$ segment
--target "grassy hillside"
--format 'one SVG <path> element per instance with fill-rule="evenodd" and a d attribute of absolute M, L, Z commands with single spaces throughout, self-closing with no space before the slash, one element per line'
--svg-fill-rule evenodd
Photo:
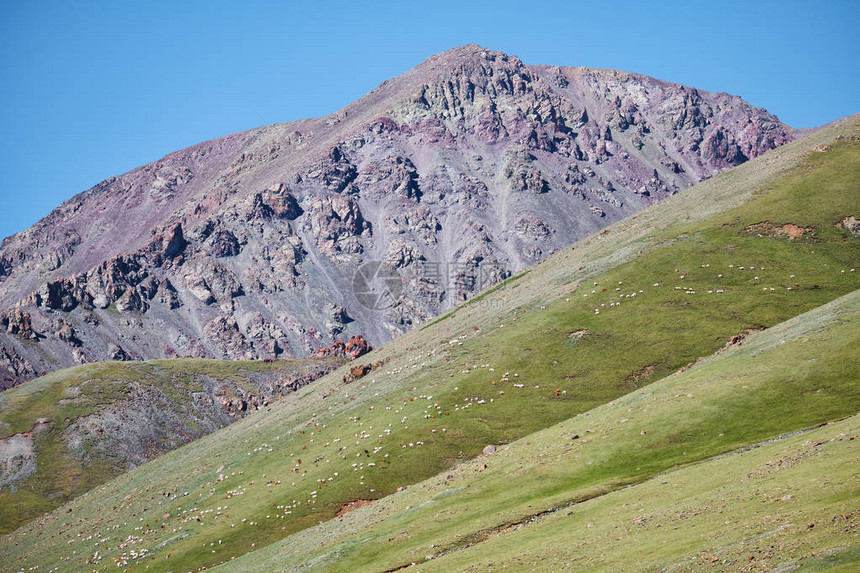
<path fill-rule="evenodd" d="M 697 462 L 774 436 L 857 413 L 856 332 L 849 330 L 853 347 L 825 341 L 815 346 L 824 358 L 783 370 L 782 386 L 767 377 L 756 378 L 755 390 L 720 402 L 718 388 L 670 396 L 641 427 L 627 412 L 617 411 L 619 398 L 721 349 L 733 337 L 775 325 L 860 288 L 860 273 L 850 271 L 860 258 L 860 241 L 835 223 L 860 211 L 856 185 L 860 170 L 860 125 L 854 120 L 785 147 L 668 200 L 565 251 L 491 293 L 462 306 L 427 328 L 407 335 L 366 357 L 385 365 L 352 384 L 343 384 L 340 371 L 289 397 L 281 403 L 122 476 L 7 537 L 0 543 L 0 558 L 14 570 L 38 564 L 47 569 L 114 568 L 116 562 L 131 569 L 190 570 L 226 562 L 291 536 L 265 554 L 251 554 L 244 563 L 265 569 L 268 558 L 305 560 L 301 555 L 281 556 L 284 546 L 310 547 L 298 533 L 333 518 L 361 500 L 379 499 L 435 475 L 456 480 L 463 468 L 494 467 L 496 458 L 463 465 L 489 444 L 519 443 L 513 463 L 533 473 L 504 499 L 492 497 L 513 475 L 492 474 L 483 493 L 492 503 L 469 507 L 466 516 L 433 513 L 417 527 L 367 545 L 361 536 L 306 564 L 333 567 L 355 548 L 357 562 L 375 570 L 404 565 L 430 554 L 446 520 L 463 525 L 461 536 L 473 536 L 573 499 L 598 496 L 681 465 Z M 530 434 L 546 428 L 571 449 L 593 445 L 581 472 L 555 471 L 557 457 L 532 448 Z M 614 400 L 612 431 L 582 426 L 585 412 Z M 811 150 L 829 142 L 827 152 Z"/>
<path fill-rule="evenodd" d="M 271 398 L 290 389 L 280 387 L 293 382 L 305 383 L 338 367 L 345 360 L 334 358 L 314 358 L 305 360 L 257 361 L 243 362 L 203 359 L 183 359 L 89 364 L 52 373 L 0 394 L 0 534 L 12 531 L 33 518 L 148 460 L 226 425 L 245 413 L 235 408 L 231 415 L 218 399 L 240 402 L 241 397 Z"/>
<path fill-rule="evenodd" d="M 375 503 L 231 562 L 226 571 L 338 571 L 348 562 L 350 571 L 388 571 L 417 562 L 421 571 L 450 571 L 498 569 L 653 571 L 703 567 L 734 570 L 746 565 L 750 553 L 758 560 L 752 570 L 770 570 L 830 550 L 838 561 L 860 556 L 844 549 L 854 543 L 860 516 L 856 507 L 859 416 L 810 432 L 803 431 L 857 410 L 860 402 L 860 290 L 759 334 L 694 366 L 588 412 L 554 425 Z"/>

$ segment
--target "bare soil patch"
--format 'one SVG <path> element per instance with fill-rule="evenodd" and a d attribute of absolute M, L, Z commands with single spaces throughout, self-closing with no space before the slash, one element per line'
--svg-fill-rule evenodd
<path fill-rule="evenodd" d="M 796 240 L 801 238 L 807 234 L 811 234 L 815 229 L 812 227 L 804 227 L 791 223 L 787 223 L 783 225 L 777 225 L 771 222 L 766 221 L 749 226 L 745 229 L 747 233 L 760 236 L 777 237 L 786 237 L 790 240 Z"/>

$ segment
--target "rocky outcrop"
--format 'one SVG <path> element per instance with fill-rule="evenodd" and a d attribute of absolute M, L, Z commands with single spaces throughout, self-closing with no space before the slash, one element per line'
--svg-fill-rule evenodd
<path fill-rule="evenodd" d="M 582 237 L 719 172 L 793 139 L 795 133 L 772 116 L 732 95 L 707 92 L 621 71 L 524 65 L 517 57 L 466 45 L 434 57 L 329 117 L 256 129 L 194 146 L 102 183 L 64 203 L 31 229 L 4 240 L 0 249 L 0 378 L 9 385 L 61 366 L 120 357 L 215 356 L 228 358 L 301 356 L 360 333 L 378 345 Z"/>
<path fill-rule="evenodd" d="M 440 222 L 430 208 L 424 205 L 419 205 L 412 207 L 406 207 L 398 212 L 387 214 L 384 219 L 383 223 L 385 231 L 391 235 L 398 235 L 410 233 L 418 238 L 426 245 L 434 245 L 438 243 L 437 233 L 442 229 Z"/>
<path fill-rule="evenodd" d="M 272 216 L 289 220 L 296 220 L 303 212 L 297 200 L 289 191 L 288 187 L 283 183 L 270 187 L 260 195 L 260 203 L 268 208 Z"/>
<path fill-rule="evenodd" d="M 32 432 L 14 434 L 0 440 L 0 491 L 8 487 L 13 494 L 17 491 L 16 483 L 36 472 L 36 454 Z"/>
<path fill-rule="evenodd" d="M 310 358 L 207 369 L 205 373 L 179 359 L 166 369 L 163 364 L 145 364 L 96 366 L 81 372 L 71 371 L 43 382 L 42 388 L 50 395 L 48 401 L 42 400 L 38 413 L 17 409 L 14 403 L 5 403 L 6 418 L 29 427 L 26 431 L 0 433 L 0 503 L 7 514 L 21 498 L 42 500 L 44 507 L 53 507 L 147 461 L 215 431 L 256 410 L 268 406 L 344 364 L 344 358 Z M 6 531 L 33 516 L 4 514 Z M 66 480 L 68 463 L 74 464 L 74 481 Z M 64 461 L 60 465 L 44 456 L 53 456 Z M 47 414 L 54 418 L 38 417 Z"/>
<path fill-rule="evenodd" d="M 27 312 L 18 307 L 14 307 L 0 312 L 0 329 L 19 338 L 27 340 L 35 340 L 39 336 L 33 331 L 30 313 Z"/>
<path fill-rule="evenodd" d="M 517 233 L 523 237 L 536 240 L 545 238 L 551 235 L 552 231 L 547 225 L 547 224 L 535 216 L 530 217 L 524 217 L 517 222 L 514 228 Z"/>
<path fill-rule="evenodd" d="M 204 257 L 195 259 L 182 267 L 184 274 L 183 279 L 184 285 L 190 293 L 200 301 L 207 305 L 219 301 L 229 300 L 244 293 L 242 284 L 229 268 L 214 259 Z"/>
<path fill-rule="evenodd" d="M 308 209 L 304 227 L 316 240 L 317 247 L 322 254 L 329 256 L 336 256 L 342 253 L 360 254 L 365 250 L 360 238 L 364 235 L 369 235 L 371 226 L 364 218 L 357 201 L 353 198 L 341 195 L 330 195 L 314 199 Z"/>
<path fill-rule="evenodd" d="M 317 352 L 317 356 L 346 357 L 353 360 L 371 351 L 373 347 L 369 345 L 366 339 L 360 335 L 355 335 L 345 343 L 341 340 L 337 340 L 331 345 L 324 348 L 320 348 Z"/>
<path fill-rule="evenodd" d="M 18 354 L 14 347 L 0 348 L 0 391 L 11 388 L 22 382 L 36 377 L 38 373 L 29 361 Z"/>
<path fill-rule="evenodd" d="M 836 226 L 839 228 L 844 228 L 849 231 L 852 235 L 856 237 L 860 237 L 860 221 L 854 216 L 849 216 L 843 218 Z"/>

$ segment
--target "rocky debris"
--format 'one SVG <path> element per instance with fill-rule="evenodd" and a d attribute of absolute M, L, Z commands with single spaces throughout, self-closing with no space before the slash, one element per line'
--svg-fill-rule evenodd
<path fill-rule="evenodd" d="M 120 298 L 116 300 L 116 307 L 119 312 L 137 312 L 144 313 L 149 307 L 140 293 L 137 288 L 129 287 Z"/>
<path fill-rule="evenodd" d="M 59 279 L 46 283 L 35 295 L 35 301 L 36 305 L 43 305 L 53 309 L 69 311 L 75 308 L 78 304 L 80 300 L 76 296 L 76 284 L 72 281 L 68 279 Z"/>
<path fill-rule="evenodd" d="M 158 283 L 158 285 L 152 299 L 172 310 L 178 308 L 182 305 L 177 292 L 169 280 L 165 279 L 164 281 Z"/>
<path fill-rule="evenodd" d="M 206 323 L 203 329 L 203 333 L 209 343 L 220 351 L 220 357 L 225 358 L 251 360 L 258 359 L 259 357 L 253 345 L 241 332 L 235 317 L 231 315 L 219 314 L 216 318 Z"/>
<path fill-rule="evenodd" d="M 520 169 L 514 172 L 506 172 L 505 175 L 510 178 L 512 190 L 516 192 L 544 193 L 548 191 L 548 184 L 542 175 L 541 171 L 535 166 Z"/>
<path fill-rule="evenodd" d="M 342 505 L 339 509 L 337 513 L 337 517 L 341 517 L 345 514 L 361 507 L 369 505 L 375 502 L 377 500 L 367 499 L 360 499 L 358 500 L 352 501 Z"/>
<path fill-rule="evenodd" d="M 109 360 L 118 361 L 130 361 L 134 359 L 119 345 L 117 344 L 112 344 L 108 351 Z"/>
<path fill-rule="evenodd" d="M 82 348 L 72 348 L 72 356 L 75 364 L 79 365 L 84 364 L 91 362 L 87 355 Z"/>
<path fill-rule="evenodd" d="M 8 487 L 11 494 L 17 493 L 16 483 L 36 472 L 36 456 L 34 439 L 31 432 L 15 434 L 6 438 L 0 439 L 0 491 Z"/>
<path fill-rule="evenodd" d="M 671 170 L 671 172 L 676 174 L 684 172 L 683 167 L 676 161 L 667 155 L 660 158 L 660 164 L 667 168 Z"/>
<path fill-rule="evenodd" d="M 742 343 L 746 336 L 745 334 L 739 334 L 731 337 L 726 343 L 724 347 L 726 348 L 737 345 Z"/>
<path fill-rule="evenodd" d="M 60 318 L 55 321 L 53 328 L 53 332 L 57 338 L 70 345 L 71 346 L 78 347 L 82 345 L 81 341 L 77 336 L 77 332 L 67 320 L 63 318 Z"/>
<path fill-rule="evenodd" d="M 207 244 L 209 254 L 214 257 L 232 257 L 238 255 L 241 249 L 239 241 L 233 233 L 222 225 L 218 225 L 216 229 L 211 234 L 208 239 Z"/>
<path fill-rule="evenodd" d="M 383 224 L 385 231 L 393 235 L 410 233 L 427 245 L 433 245 L 437 243 L 437 234 L 442 227 L 438 219 L 428 206 L 420 205 L 398 210 L 394 213 L 390 213 L 385 216 Z"/>
<path fill-rule="evenodd" d="M 483 456 L 484 455 L 490 455 L 496 452 L 496 446 L 491 444 L 484 447 L 482 451 Z"/>
<path fill-rule="evenodd" d="M 860 221 L 854 216 L 849 216 L 844 218 L 838 223 L 835 225 L 839 228 L 844 228 L 850 232 L 853 236 L 860 238 Z"/>
<path fill-rule="evenodd" d="M 323 356 L 346 357 L 353 360 L 370 352 L 373 348 L 362 335 L 354 335 L 345 343 L 341 340 L 335 341 L 332 345 L 318 349 L 316 355 Z"/>
<path fill-rule="evenodd" d="M 87 463 L 99 458 L 110 460 L 118 465 L 117 471 L 127 471 L 158 456 L 226 426 L 249 413 L 273 403 L 280 397 L 296 391 L 338 367 L 341 362 L 310 360 L 298 368 L 293 363 L 285 368 L 262 372 L 250 372 L 242 382 L 205 375 L 195 375 L 191 378 L 181 378 L 177 386 L 169 392 L 144 380 L 131 382 L 123 399 L 104 405 L 95 413 L 72 420 L 63 432 L 63 440 L 72 456 Z M 190 382 L 200 390 L 188 391 L 185 386 Z M 0 445 L 0 468 L 2 465 L 2 445 Z"/>
<path fill-rule="evenodd" d="M 279 246 L 275 240 L 264 246 L 252 257 L 252 261 L 257 264 L 247 266 L 244 270 L 243 282 L 252 292 L 269 293 L 277 293 L 303 286 L 298 266 L 304 259 L 307 254 L 299 237 L 289 235 Z"/>
<path fill-rule="evenodd" d="M 151 189 L 154 191 L 153 195 L 158 199 L 168 199 L 178 188 L 187 183 L 195 176 L 192 171 L 188 166 L 182 165 L 168 165 L 161 162 L 157 162 L 156 167 L 154 180 L 151 185 Z"/>
<path fill-rule="evenodd" d="M 541 220 L 536 216 L 522 217 L 515 225 L 514 229 L 521 237 L 535 240 L 544 239 L 550 236 L 552 233 L 551 229 Z"/>
<path fill-rule="evenodd" d="M 0 390 L 10 389 L 22 381 L 36 377 L 38 374 L 30 362 L 25 358 L 19 355 L 15 349 L 10 347 L 0 347 Z"/>
<path fill-rule="evenodd" d="M 258 312 L 253 312 L 244 327 L 247 338 L 252 341 L 254 349 L 261 358 L 276 358 L 285 352 L 289 347 L 289 342 L 282 328 L 276 324 L 271 322 Z"/>
<path fill-rule="evenodd" d="M 148 274 L 139 257 L 125 256 L 119 256 L 106 261 L 85 275 L 87 299 L 94 308 L 106 308 L 120 297 L 130 288 L 140 283 Z"/>
<path fill-rule="evenodd" d="M 328 319 L 326 323 L 326 327 L 330 337 L 335 338 L 342 333 L 346 325 L 354 321 L 348 314 L 346 307 L 340 306 L 333 303 L 327 303 L 325 309 L 328 315 Z"/>
<path fill-rule="evenodd" d="M 352 320 L 349 316 L 346 308 L 329 302 L 326 307 L 331 321 L 341 324 L 352 322 Z"/>
<path fill-rule="evenodd" d="M 639 189 L 634 191 L 644 196 L 650 197 L 651 196 L 657 196 L 664 197 L 672 193 L 671 191 L 661 179 L 657 171 L 655 170 L 652 175 Z"/>
<path fill-rule="evenodd" d="M 180 224 L 176 224 L 161 240 L 163 257 L 167 259 L 172 259 L 180 255 L 188 244 L 184 238 L 182 228 Z"/>
<path fill-rule="evenodd" d="M 393 155 L 378 161 L 373 161 L 361 171 L 356 181 L 359 188 L 369 190 L 363 196 L 381 199 L 395 197 L 401 197 L 406 199 L 419 200 L 422 194 L 418 184 L 418 173 L 415 166 L 409 158 L 398 155 Z"/>
<path fill-rule="evenodd" d="M 352 366 L 347 374 L 343 376 L 343 383 L 350 383 L 363 377 L 369 373 L 373 370 L 373 365 L 369 363 L 360 365 Z"/>
<path fill-rule="evenodd" d="M 533 164 L 535 157 L 527 151 L 526 147 L 521 147 L 509 154 L 503 173 L 503 176 L 510 181 L 511 189 L 516 192 L 529 192 L 538 194 L 548 192 L 549 186 L 539 168 Z"/>
<path fill-rule="evenodd" d="M 599 207 L 595 205 L 589 205 L 588 207 L 589 211 L 599 217 L 605 217 L 606 215 L 605 211 Z"/>
<path fill-rule="evenodd" d="M 383 260 L 384 265 L 391 269 L 402 269 L 411 265 L 416 262 L 426 260 L 420 249 L 416 245 L 401 239 L 394 239 L 388 245 Z"/>
<path fill-rule="evenodd" d="M 333 146 L 328 154 L 314 166 L 303 173 L 301 178 L 317 182 L 326 189 L 338 193 L 345 191 L 356 178 L 358 173 L 356 168 L 349 160 L 340 146 Z"/>

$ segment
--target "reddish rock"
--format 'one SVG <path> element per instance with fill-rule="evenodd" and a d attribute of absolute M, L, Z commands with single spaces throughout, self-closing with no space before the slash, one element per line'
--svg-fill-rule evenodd
<path fill-rule="evenodd" d="M 318 349 L 316 354 L 319 356 L 344 356 L 353 360 L 373 350 L 373 348 L 362 335 L 353 335 L 346 344 L 341 340 L 335 341 L 332 345 Z"/>
<path fill-rule="evenodd" d="M 14 307 L 0 313 L 0 329 L 4 330 L 9 333 L 23 339 L 36 339 L 38 335 L 32 330 L 31 316 L 29 312 L 24 311 L 19 307 Z"/>
<path fill-rule="evenodd" d="M 372 351 L 373 347 L 369 345 L 368 341 L 361 335 L 355 335 L 350 338 L 345 347 L 345 353 L 353 359 L 357 358 Z"/>
<path fill-rule="evenodd" d="M 361 364 L 363 365 L 352 366 L 348 374 L 343 377 L 343 383 L 350 383 L 367 375 L 373 368 L 373 364 Z"/>

